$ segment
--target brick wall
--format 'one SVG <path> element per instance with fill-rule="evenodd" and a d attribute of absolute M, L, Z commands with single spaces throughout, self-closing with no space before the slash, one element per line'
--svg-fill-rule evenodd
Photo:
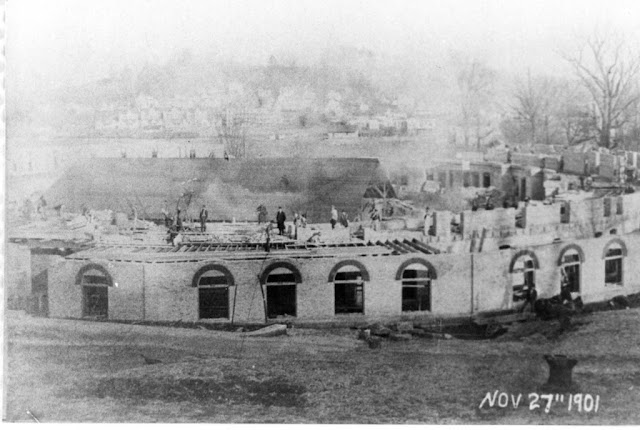
<path fill-rule="evenodd" d="M 388 256 L 313 258 L 286 260 L 299 269 L 303 282 L 297 286 L 297 319 L 310 321 L 361 320 L 381 317 L 402 315 L 402 282 L 395 279 L 401 265 L 414 258 L 423 259 L 432 265 L 437 276 L 431 284 L 432 310 L 435 315 L 470 314 L 472 307 L 474 312 L 509 309 L 513 307 L 512 300 L 513 274 L 509 272 L 509 265 L 523 247 L 481 253 L 441 254 L 436 255 L 412 254 Z M 198 290 L 192 286 L 193 276 L 210 261 L 179 263 L 103 263 L 115 281 L 109 291 L 109 319 L 176 321 L 198 321 Z M 617 236 L 604 233 L 603 237 L 576 241 L 567 240 L 557 243 L 523 248 L 534 253 L 539 263 L 535 276 L 539 297 L 548 297 L 558 294 L 560 287 L 560 270 L 557 263 L 562 250 L 569 244 L 580 245 L 585 257 L 581 269 L 581 291 L 586 302 L 605 299 L 620 294 L 629 294 L 640 290 L 640 275 L 633 265 L 640 255 L 640 234 Z M 264 323 L 264 304 L 258 274 L 278 259 L 264 261 L 256 260 L 217 261 L 229 269 L 234 276 L 236 285 L 229 292 L 229 309 L 236 312 L 229 317 L 239 323 Z M 328 278 L 331 271 L 339 262 L 353 257 L 366 268 L 371 280 L 364 285 L 364 315 L 334 315 L 334 285 Z M 65 260 L 51 267 L 49 279 L 50 315 L 54 317 L 82 317 L 82 291 L 80 286 L 75 284 L 75 277 L 86 261 Z M 605 286 L 603 253 L 608 241 L 617 237 L 623 240 L 629 252 L 624 261 L 624 285 L 620 287 Z M 428 311 L 403 315 L 428 315 Z"/>
<path fill-rule="evenodd" d="M 433 215 L 433 219 L 435 236 L 440 237 L 448 238 L 451 234 L 451 223 L 452 215 L 451 211 L 446 211 L 436 211 Z"/>
<path fill-rule="evenodd" d="M 534 226 L 560 224 L 560 211 L 563 203 L 556 203 L 549 205 L 542 204 L 537 202 L 535 203 L 531 203 L 524 208 L 523 215 L 524 226 L 527 228 Z"/>
<path fill-rule="evenodd" d="M 617 156 L 608 154 L 601 154 L 600 159 L 599 176 L 610 179 L 615 179 L 619 177 L 619 161 Z"/>
<path fill-rule="evenodd" d="M 578 174 L 580 175 L 584 174 L 586 155 L 582 153 L 567 152 L 563 154 L 563 172 L 568 173 Z"/>
<path fill-rule="evenodd" d="M 543 158 L 543 165 L 545 169 L 549 169 L 557 171 L 561 170 L 560 169 L 560 157 L 555 157 L 547 156 Z"/>
<path fill-rule="evenodd" d="M 506 229 L 515 228 L 515 208 L 497 208 L 492 210 L 479 209 L 476 211 L 465 211 L 461 213 L 461 232 L 465 238 L 473 234 L 474 231 L 480 232 L 485 228 L 489 230 L 494 229 Z"/>
<path fill-rule="evenodd" d="M 511 157 L 511 163 L 517 165 L 535 167 L 542 168 L 543 164 L 541 156 L 537 154 L 513 153 Z"/>

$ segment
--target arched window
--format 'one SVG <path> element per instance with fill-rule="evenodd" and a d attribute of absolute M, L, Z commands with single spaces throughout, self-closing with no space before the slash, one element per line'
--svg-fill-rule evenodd
<path fill-rule="evenodd" d="M 335 309 L 335 314 L 350 313 L 364 313 L 364 278 L 363 273 L 360 268 L 354 265 L 344 265 L 336 271 L 333 281 L 334 285 Z"/>
<path fill-rule="evenodd" d="M 535 271 L 537 267 L 536 262 L 531 254 L 522 254 L 513 261 L 511 270 L 512 276 L 512 301 L 513 305 L 519 305 L 526 301 L 529 296 L 529 292 L 535 289 Z"/>
<path fill-rule="evenodd" d="M 429 268 L 419 263 L 414 263 L 407 266 L 402 272 L 401 278 L 402 282 L 402 312 L 419 311 L 431 311 L 431 285 L 432 275 Z"/>
<path fill-rule="evenodd" d="M 569 247 L 561 256 L 560 260 L 561 282 L 561 290 L 566 289 L 571 293 L 580 293 L 580 287 L 581 265 L 582 260 L 581 251 L 575 247 Z"/>
<path fill-rule="evenodd" d="M 199 319 L 229 318 L 229 287 L 233 281 L 229 281 L 229 276 L 221 270 L 211 268 L 198 276 L 197 282 L 198 296 Z"/>
<path fill-rule="evenodd" d="M 293 268 L 283 264 L 284 265 L 274 265 L 270 268 L 267 268 L 262 278 L 266 289 L 267 313 L 267 318 L 288 317 L 297 316 L 296 295 L 296 290 L 297 284 L 300 279 L 300 274 L 294 266 Z"/>
<path fill-rule="evenodd" d="M 617 242 L 612 242 L 607 246 L 604 257 L 605 263 L 605 285 L 612 286 L 623 286 L 623 260 L 625 252 L 622 244 Z"/>
<path fill-rule="evenodd" d="M 102 319 L 108 318 L 108 290 L 112 285 L 112 280 L 107 271 L 99 266 L 84 268 L 79 274 L 81 287 L 83 294 L 83 317 Z"/>

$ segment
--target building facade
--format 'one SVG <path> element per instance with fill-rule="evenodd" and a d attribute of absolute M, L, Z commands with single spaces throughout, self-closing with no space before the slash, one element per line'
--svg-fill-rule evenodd
<path fill-rule="evenodd" d="M 63 318 L 103 318 L 112 320 L 195 321 L 258 323 L 283 320 L 302 321 L 353 321 L 384 317 L 420 318 L 471 315 L 483 312 L 515 310 L 522 305 L 520 293 L 525 285 L 535 284 L 539 299 L 558 295 L 564 282 L 587 303 L 640 292 L 640 273 L 634 262 L 640 261 L 640 232 L 623 235 L 609 234 L 583 240 L 565 240 L 542 245 L 457 254 L 435 253 L 424 243 L 412 240 L 311 248 L 302 246 L 265 252 L 259 244 L 243 246 L 199 245 L 187 244 L 176 247 L 130 248 L 114 247 L 97 248 L 73 254 L 49 269 L 49 316 Z"/>

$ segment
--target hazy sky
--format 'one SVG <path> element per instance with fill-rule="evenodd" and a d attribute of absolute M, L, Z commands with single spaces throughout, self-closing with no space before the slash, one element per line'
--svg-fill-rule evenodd
<path fill-rule="evenodd" d="M 528 68 L 560 73 L 563 65 L 555 53 L 573 42 L 577 35 L 589 33 L 595 27 L 615 29 L 640 44 L 640 0 L 562 0 L 526 1 L 470 0 L 466 1 L 284 0 L 205 1 L 195 0 L 7 0 L 7 31 L 8 91 L 54 87 L 69 82 L 81 82 L 105 76 L 129 64 L 138 65 L 147 61 L 162 62 L 178 51 L 189 49 L 195 54 L 211 54 L 264 64 L 271 53 L 290 53 L 301 62 L 311 61 L 328 46 L 348 45 L 370 49 L 380 54 L 403 55 L 434 55 L 454 49 L 466 51 L 490 61 L 497 68 L 520 71 Z"/>

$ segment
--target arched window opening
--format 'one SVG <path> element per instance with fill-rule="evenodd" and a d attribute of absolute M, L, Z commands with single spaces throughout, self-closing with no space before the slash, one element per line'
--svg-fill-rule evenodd
<path fill-rule="evenodd" d="M 100 319 L 104 319 L 108 318 L 108 289 L 112 286 L 110 278 L 102 271 L 95 269 L 86 270 L 82 275 L 81 284 L 83 295 L 83 317 Z"/>
<path fill-rule="evenodd" d="M 528 300 L 535 288 L 535 276 L 536 264 L 531 256 L 526 254 L 521 256 L 514 262 L 512 272 L 512 301 L 514 306 L 522 305 Z"/>
<path fill-rule="evenodd" d="M 335 314 L 352 313 L 364 313 L 364 282 L 362 273 L 356 266 L 344 266 L 338 270 L 334 278 Z"/>
<path fill-rule="evenodd" d="M 265 287 L 266 285 L 267 315 L 268 318 L 289 317 L 294 317 L 297 315 L 296 296 L 296 276 L 292 271 L 285 267 L 277 267 L 269 272 L 266 278 Z"/>
<path fill-rule="evenodd" d="M 431 311 L 431 281 L 432 277 L 429 269 L 421 264 L 410 264 L 402 273 L 402 312 L 423 311 Z"/>
<path fill-rule="evenodd" d="M 197 283 L 198 289 L 199 315 L 199 319 L 229 318 L 229 283 L 227 275 L 217 270 L 208 270 L 200 276 Z"/>
<path fill-rule="evenodd" d="M 561 272 L 561 291 L 566 289 L 569 293 L 580 293 L 580 287 L 581 258 L 579 252 L 574 248 L 568 250 L 562 255 L 560 268 Z"/>
<path fill-rule="evenodd" d="M 606 249 L 605 260 L 605 284 L 609 286 L 623 286 L 623 261 L 624 255 L 622 246 L 617 243 L 613 243 Z"/>

